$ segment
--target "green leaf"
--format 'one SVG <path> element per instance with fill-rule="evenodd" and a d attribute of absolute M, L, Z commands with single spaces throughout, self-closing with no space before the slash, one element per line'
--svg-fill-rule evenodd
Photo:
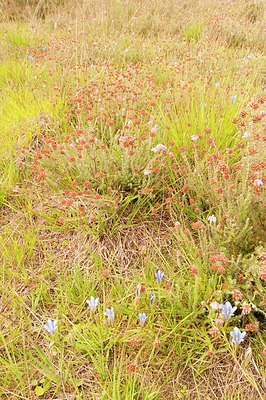
<path fill-rule="evenodd" d="M 40 397 L 41 396 L 45 393 L 46 389 L 41 386 L 37 386 L 35 389 L 35 392 L 36 396 Z"/>

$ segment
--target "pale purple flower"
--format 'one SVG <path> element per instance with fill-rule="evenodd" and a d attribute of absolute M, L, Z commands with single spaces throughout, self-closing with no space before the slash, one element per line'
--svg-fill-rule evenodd
<path fill-rule="evenodd" d="M 214 216 L 216 215 L 212 215 L 208 217 L 208 222 L 211 224 L 216 224 L 217 220 L 218 219 Z"/>
<path fill-rule="evenodd" d="M 200 137 L 196 135 L 192 135 L 191 137 L 191 141 L 196 142 L 199 138 Z"/>
<path fill-rule="evenodd" d="M 157 296 L 153 293 L 151 293 L 150 296 L 150 303 L 151 305 L 154 304 L 156 297 Z"/>
<path fill-rule="evenodd" d="M 158 144 L 158 145 L 152 148 L 151 151 L 153 151 L 155 153 L 163 151 L 164 151 L 168 148 L 166 146 L 162 144 Z"/>
<path fill-rule="evenodd" d="M 242 341 L 243 342 L 246 335 L 246 331 L 241 332 L 238 327 L 234 327 L 234 329 L 230 332 L 231 338 L 232 336 L 232 341 L 235 345 L 239 345 Z"/>
<path fill-rule="evenodd" d="M 108 323 L 112 323 L 114 320 L 115 316 L 114 309 L 112 308 L 107 308 L 104 314 L 107 318 Z"/>
<path fill-rule="evenodd" d="M 231 303 L 227 301 L 226 303 L 221 305 L 222 315 L 226 318 L 224 319 L 229 320 L 232 315 L 233 317 L 235 310 L 236 312 L 237 307 L 236 306 L 232 307 Z"/>
<path fill-rule="evenodd" d="M 233 96 L 231 96 L 231 104 L 234 104 L 236 101 L 237 96 L 235 95 Z"/>
<path fill-rule="evenodd" d="M 160 270 L 158 270 L 155 274 L 155 278 L 158 284 L 161 284 L 162 281 L 164 276 L 164 272 Z"/>
<path fill-rule="evenodd" d="M 139 322 L 142 327 L 145 323 L 148 317 L 147 317 L 146 313 L 139 313 Z"/>
<path fill-rule="evenodd" d="M 55 320 L 48 319 L 47 324 L 44 325 L 44 327 L 48 333 L 54 334 L 58 326 L 58 322 L 59 321 Z"/>
<path fill-rule="evenodd" d="M 213 301 L 215 302 L 210 303 L 210 307 L 215 310 L 219 310 L 221 307 L 221 306 L 217 301 Z"/>
<path fill-rule="evenodd" d="M 96 312 L 97 307 L 99 303 L 99 298 L 95 298 L 92 296 L 89 298 L 91 299 L 86 301 L 86 302 L 89 307 L 90 308 L 92 312 Z"/>
<path fill-rule="evenodd" d="M 159 128 L 156 124 L 151 130 L 152 133 L 156 133 L 159 129 Z"/>
<path fill-rule="evenodd" d="M 32 55 L 28 55 L 28 59 L 31 63 L 32 62 L 34 61 L 34 57 Z"/>

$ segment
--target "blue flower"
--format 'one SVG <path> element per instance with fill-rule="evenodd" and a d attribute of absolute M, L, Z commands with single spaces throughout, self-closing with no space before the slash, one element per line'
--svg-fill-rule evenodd
<path fill-rule="evenodd" d="M 229 320 L 232 315 L 233 317 L 235 310 L 236 312 L 237 307 L 236 306 L 232 307 L 231 303 L 227 301 L 226 303 L 221 305 L 222 315 L 226 318 L 224 319 Z"/>
<path fill-rule="evenodd" d="M 139 322 L 142 327 L 144 325 L 147 318 L 148 318 L 146 314 L 147 313 L 139 313 Z"/>
<path fill-rule="evenodd" d="M 154 304 L 156 297 L 157 296 L 153 293 L 151 293 L 150 296 L 150 303 L 151 305 Z"/>
<path fill-rule="evenodd" d="M 48 319 L 47 324 L 44 325 L 44 327 L 47 331 L 49 333 L 54 334 L 56 330 L 58 325 L 58 321 L 56 320 L 54 320 Z"/>
<path fill-rule="evenodd" d="M 95 298 L 92 296 L 89 298 L 91 299 L 86 301 L 86 302 L 89 307 L 90 308 L 92 312 L 96 312 L 97 307 L 99 303 L 99 298 Z"/>
<path fill-rule="evenodd" d="M 155 274 L 155 278 L 158 284 L 161 284 L 162 281 L 164 276 L 164 272 L 163 272 L 160 270 L 158 270 Z"/>
<path fill-rule="evenodd" d="M 242 341 L 243 342 L 246 335 L 246 331 L 241 332 L 239 329 L 240 328 L 235 327 L 230 333 L 231 337 L 232 337 L 232 341 L 235 345 L 239 345 Z"/>
<path fill-rule="evenodd" d="M 112 323 L 114 320 L 115 316 L 114 309 L 112 308 L 107 308 L 104 314 L 107 318 L 108 323 Z"/>

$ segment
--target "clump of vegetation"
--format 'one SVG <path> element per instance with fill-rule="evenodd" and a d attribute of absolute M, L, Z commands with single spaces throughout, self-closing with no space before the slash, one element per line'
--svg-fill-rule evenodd
<path fill-rule="evenodd" d="M 1 213 L 0 236 L 1 283 L 0 290 L 0 398 L 118 399 L 263 399 L 265 390 L 266 324 L 265 286 L 265 135 L 266 99 L 262 90 L 264 56 L 262 51 L 260 11 L 248 11 L 244 0 L 206 4 L 206 0 L 195 2 L 149 1 L 91 1 L 87 3 L 36 1 L 5 3 L 0 24 L 1 57 L 0 76 L 0 201 Z"/>

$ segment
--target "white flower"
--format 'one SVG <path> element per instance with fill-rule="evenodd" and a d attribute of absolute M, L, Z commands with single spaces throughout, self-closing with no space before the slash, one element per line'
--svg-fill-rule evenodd
<path fill-rule="evenodd" d="M 166 146 L 162 144 L 158 144 L 158 145 L 152 148 L 151 151 L 153 151 L 155 153 L 162 151 L 164 151 L 168 148 Z"/>
<path fill-rule="evenodd" d="M 217 220 L 217 218 L 213 215 L 212 215 L 208 217 L 208 222 L 212 224 L 216 224 Z"/>
<path fill-rule="evenodd" d="M 245 139 L 251 137 L 251 133 L 247 131 L 243 133 L 242 138 Z"/>
<path fill-rule="evenodd" d="M 196 135 L 192 135 L 191 138 L 192 141 L 196 142 L 197 141 L 199 137 Z"/>
<path fill-rule="evenodd" d="M 145 173 L 143 174 L 147 176 L 151 174 L 153 172 L 150 170 L 146 169 L 142 172 Z"/>
<path fill-rule="evenodd" d="M 254 186 L 257 187 L 263 186 L 263 181 L 260 179 L 255 179 L 253 183 Z"/>

